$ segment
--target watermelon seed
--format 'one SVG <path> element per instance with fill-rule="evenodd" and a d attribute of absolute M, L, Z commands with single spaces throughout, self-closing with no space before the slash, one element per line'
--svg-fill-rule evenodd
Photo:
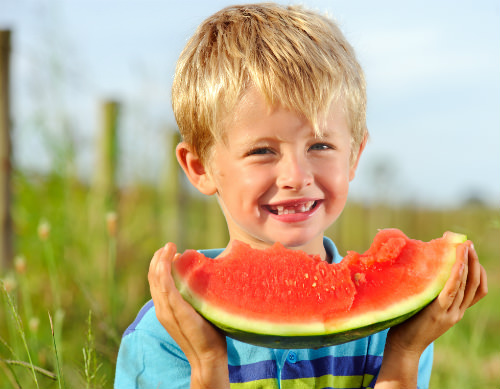
<path fill-rule="evenodd" d="M 304 273 L 306 274 L 304 275 L 307 280 L 309 277 L 308 273 Z"/>
<path fill-rule="evenodd" d="M 361 273 L 355 273 L 354 276 L 354 280 L 357 286 L 358 285 L 361 283 L 367 282 L 366 281 L 366 279 L 365 274 Z"/>
<path fill-rule="evenodd" d="M 315 281 L 312 285 L 312 287 L 316 287 L 316 283 Z"/>

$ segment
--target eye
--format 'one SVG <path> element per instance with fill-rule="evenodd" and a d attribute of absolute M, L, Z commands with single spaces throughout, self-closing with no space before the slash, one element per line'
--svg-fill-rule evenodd
<path fill-rule="evenodd" d="M 263 155 L 272 153 L 272 150 L 268 147 L 259 147 L 249 151 L 247 154 L 248 156 L 255 155 Z"/>
<path fill-rule="evenodd" d="M 310 150 L 316 151 L 317 150 L 327 150 L 334 149 L 336 148 L 332 145 L 327 143 L 316 143 L 312 145 L 311 145 L 309 149 Z"/>

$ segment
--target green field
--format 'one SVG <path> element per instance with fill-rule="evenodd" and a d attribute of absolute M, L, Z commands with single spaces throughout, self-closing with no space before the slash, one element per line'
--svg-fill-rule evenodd
<path fill-rule="evenodd" d="M 205 201 L 187 191 L 171 193 L 168 185 L 158 189 L 138 184 L 119 190 L 112 209 L 107 209 L 97 200 L 88 187 L 64 175 L 30 176 L 17 172 L 13 176 L 14 200 L 12 215 L 15 229 L 15 261 L 11 269 L 1 269 L 0 277 L 8 293 L 3 292 L 0 301 L 0 387 L 79 388 L 112 388 L 115 362 L 121 335 L 140 308 L 149 298 L 147 271 L 152 253 L 167 241 L 177 241 L 179 249 L 221 246 L 227 239 L 223 220 L 214 200 Z M 337 243 L 342 253 L 348 249 L 365 251 L 378 228 L 399 227 L 411 237 L 426 240 L 439 236 L 447 229 L 467 234 L 473 241 L 489 277 L 489 296 L 469 311 L 460 323 L 436 342 L 435 365 L 431 388 L 500 388 L 500 231 L 500 211 L 472 205 L 459 210 L 438 211 L 415 208 L 368 207 L 350 203 L 339 221 L 328 233 Z M 214 220 L 215 228 L 207 228 L 207 220 Z"/>

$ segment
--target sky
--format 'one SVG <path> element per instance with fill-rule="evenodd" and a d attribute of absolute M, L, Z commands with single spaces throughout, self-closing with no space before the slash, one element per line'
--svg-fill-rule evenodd
<path fill-rule="evenodd" d="M 495 0 L 457 1 L 343 0 L 304 0 L 299 4 L 327 13 L 336 20 L 355 49 L 366 76 L 368 87 L 368 108 L 367 117 L 370 139 L 351 187 L 351 197 L 365 201 L 383 200 L 440 207 L 458 206 L 470 198 L 476 198 L 500 208 L 500 3 Z M 167 133 L 176 126 L 171 110 L 170 91 L 176 60 L 185 43 L 201 21 L 221 8 L 235 3 L 227 0 L 170 1 L 166 0 L 0 0 L 0 29 L 11 29 L 13 33 L 12 64 L 12 113 L 14 126 L 13 143 L 16 165 L 31 169 L 44 169 L 64 165 L 65 156 L 63 144 L 69 139 L 75 144 L 76 168 L 82 176 L 90 176 L 95 166 L 95 146 L 99 124 L 101 102 L 110 98 L 121 102 L 120 131 L 120 177 L 124 182 L 145 178 L 157 180 L 165 165 L 168 152 Z M 298 2 L 278 1 L 285 4 Z"/>

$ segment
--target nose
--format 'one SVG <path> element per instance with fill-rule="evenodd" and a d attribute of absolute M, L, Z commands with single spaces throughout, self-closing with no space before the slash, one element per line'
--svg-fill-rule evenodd
<path fill-rule="evenodd" d="M 302 157 L 298 155 L 289 155 L 282 158 L 279 164 L 279 170 L 277 184 L 281 189 L 299 190 L 310 185 L 313 181 L 313 175 L 305 157 Z"/>

